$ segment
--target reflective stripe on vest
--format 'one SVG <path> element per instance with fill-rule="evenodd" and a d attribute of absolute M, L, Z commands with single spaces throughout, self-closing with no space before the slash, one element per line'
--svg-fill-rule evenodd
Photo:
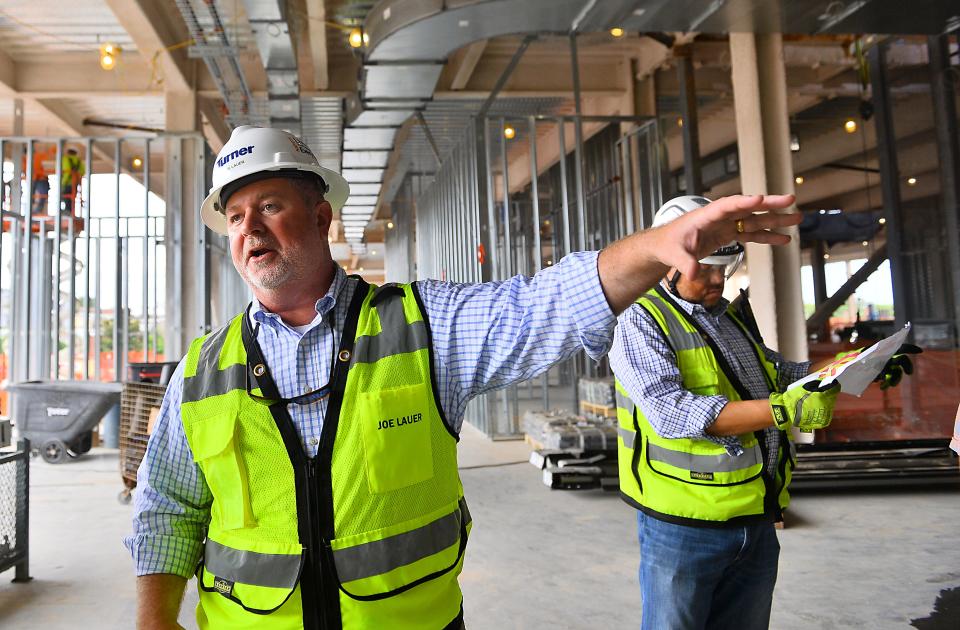
<path fill-rule="evenodd" d="M 617 407 L 623 408 L 632 416 L 634 412 L 635 408 L 635 404 L 630 398 L 619 391 L 619 389 L 615 389 L 615 394 Z"/>
<path fill-rule="evenodd" d="M 654 295 L 650 295 L 648 302 L 654 306 L 662 314 L 667 326 L 667 339 L 672 349 L 676 352 L 686 350 L 693 350 L 706 347 L 707 345 L 698 333 L 687 330 L 668 306 L 663 303 L 659 296 Z"/>
<path fill-rule="evenodd" d="M 293 589 L 298 580 L 303 559 L 302 555 L 273 554 L 261 553 L 230 548 L 208 538 L 204 547 L 204 563 L 206 570 L 220 578 L 258 586 Z"/>
<path fill-rule="evenodd" d="M 462 498 L 459 503 L 459 508 L 446 516 L 411 531 L 355 546 L 332 551 L 341 583 L 377 576 L 440 552 L 454 544 L 458 541 L 463 527 L 472 521 L 465 502 Z"/>
<path fill-rule="evenodd" d="M 762 452 L 759 445 L 747 450 L 739 456 L 735 457 L 728 455 L 700 455 L 668 449 L 655 444 L 647 444 L 647 455 L 651 461 L 664 463 L 681 469 L 702 472 L 730 472 L 749 468 L 762 462 Z M 619 426 L 617 431 L 627 449 L 636 449 L 636 433 Z"/>
<path fill-rule="evenodd" d="M 381 327 L 388 334 L 362 335 L 357 338 L 356 342 L 352 367 L 359 363 L 372 363 L 389 356 L 418 351 L 428 347 L 429 338 L 425 321 L 407 323 L 404 315 L 403 304 L 400 300 L 389 300 L 377 306 Z"/>
<path fill-rule="evenodd" d="M 762 463 L 762 451 L 758 445 L 751 449 L 745 450 L 740 456 L 720 455 L 700 455 L 664 448 L 655 444 L 647 443 L 647 450 L 648 456 L 651 461 L 661 462 L 685 470 L 701 472 L 731 472 L 746 469 Z"/>

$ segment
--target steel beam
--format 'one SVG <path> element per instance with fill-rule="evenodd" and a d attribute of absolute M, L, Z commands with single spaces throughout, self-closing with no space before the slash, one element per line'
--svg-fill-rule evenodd
<path fill-rule="evenodd" d="M 871 255 L 861 268 L 856 271 L 834 294 L 818 305 L 815 311 L 806 321 L 806 326 L 808 333 L 819 331 L 826 323 L 831 315 L 852 295 L 887 258 L 887 244 L 883 244 Z"/>
<path fill-rule="evenodd" d="M 955 336 L 960 336 L 960 146 L 958 142 L 957 112 L 955 95 L 958 78 L 958 67 L 950 64 L 950 41 L 946 35 L 927 38 L 931 69 L 931 86 L 940 176 L 940 197 L 948 261 L 948 267 L 951 278 L 950 290 L 946 292 L 950 297 Z"/>
<path fill-rule="evenodd" d="M 896 151 L 896 143 L 887 65 L 885 59 L 887 43 L 883 42 L 870 49 L 868 53 L 870 76 L 872 87 L 877 139 L 877 149 L 881 175 L 881 182 L 885 220 L 886 244 L 890 265 L 896 327 L 900 328 L 911 319 L 913 310 L 907 298 L 905 262 L 903 256 L 903 219 L 899 179 L 900 175 Z"/>

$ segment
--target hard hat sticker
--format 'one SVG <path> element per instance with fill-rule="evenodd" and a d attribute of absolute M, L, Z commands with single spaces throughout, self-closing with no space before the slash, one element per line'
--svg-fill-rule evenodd
<path fill-rule="evenodd" d="M 292 135 L 287 135 L 287 137 L 293 146 L 296 151 L 310 155 L 311 157 L 315 157 L 309 147 L 304 141 L 297 137 Z"/>
<path fill-rule="evenodd" d="M 252 154 L 255 145 L 250 145 L 252 146 L 243 147 L 232 152 L 218 159 L 217 162 L 217 167 L 223 167 L 229 162 L 242 156 Z"/>

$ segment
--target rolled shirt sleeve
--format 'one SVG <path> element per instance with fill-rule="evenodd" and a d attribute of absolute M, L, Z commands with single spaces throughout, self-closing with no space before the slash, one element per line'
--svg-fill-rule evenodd
<path fill-rule="evenodd" d="M 193 575 L 202 555 L 204 541 L 209 521 L 212 496 L 200 470 L 194 461 L 182 427 L 180 411 L 183 382 L 183 364 L 182 360 L 170 381 L 137 475 L 137 487 L 134 493 L 133 533 L 122 541 L 133 557 L 136 575 L 167 573 L 189 578 Z"/>
<path fill-rule="evenodd" d="M 546 268 L 532 277 L 516 276 L 504 281 L 475 284 L 459 284 L 427 280 L 417 283 L 431 327 L 435 361 L 442 405 L 449 420 L 459 429 L 466 403 L 477 395 L 537 376 L 554 364 L 573 355 L 582 348 L 594 360 L 601 358 L 611 346 L 616 319 L 602 290 L 597 266 L 598 252 L 577 252 L 564 257 L 557 265 Z"/>
<path fill-rule="evenodd" d="M 611 369 L 658 435 L 665 438 L 705 439 L 721 445 L 733 456 L 744 452 L 737 436 L 714 436 L 706 433 L 706 429 L 713 424 L 729 400 L 723 396 L 699 396 L 685 389 L 675 354 L 666 341 L 661 330 L 650 314 L 637 304 L 633 304 L 620 315 L 609 356 Z"/>

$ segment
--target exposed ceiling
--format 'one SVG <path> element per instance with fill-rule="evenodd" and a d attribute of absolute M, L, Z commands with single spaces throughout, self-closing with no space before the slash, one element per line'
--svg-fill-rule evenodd
<path fill-rule="evenodd" d="M 465 124 L 495 86 L 528 31 L 545 32 L 527 48 L 493 106 L 493 112 L 570 113 L 572 82 L 567 32 L 577 27 L 584 109 L 596 113 L 636 113 L 634 93 L 645 79 L 655 79 L 658 105 L 672 170 L 682 167 L 675 47 L 690 43 L 698 91 L 701 156 L 726 151 L 736 142 L 729 54 L 724 36 L 689 34 L 769 29 L 786 31 L 785 46 L 791 127 L 802 147 L 794 157 L 801 208 L 876 209 L 879 199 L 873 124 L 859 117 L 860 102 L 870 94 L 861 84 L 851 33 L 939 33 L 960 24 L 959 11 L 951 3 L 917 0 L 908 6 L 896 0 L 773 2 L 758 0 L 610 0 L 602 2 L 575 0 L 287 0 L 283 15 L 295 54 L 300 130 L 325 165 L 342 170 L 355 189 L 346 214 L 354 247 L 341 263 L 359 265 L 382 236 L 383 197 L 406 171 L 428 173 L 460 137 Z M 207 0 L 73 0 L 69 11 L 53 0 L 8 0 L 0 5 L 0 134 L 13 134 L 13 98 L 23 99 L 26 135 L 119 135 L 124 129 L 90 125 L 97 122 L 163 130 L 171 119 L 169 94 L 197 88 L 198 109 L 205 134 L 216 151 L 241 115 L 270 117 L 269 96 L 276 91 L 247 9 L 261 0 L 212 0 L 222 22 L 223 46 L 194 41 L 191 25 L 212 34 L 218 27 L 201 11 Z M 892 46 L 894 111 L 905 173 L 918 181 L 902 190 L 907 199 L 932 194 L 936 161 L 931 146 L 932 120 L 923 38 L 906 37 Z M 250 93 L 245 112 L 229 111 L 237 106 L 207 62 L 216 54 L 242 78 Z M 98 46 L 109 41 L 123 49 L 115 71 L 100 69 Z M 368 43 L 356 50 L 347 43 L 351 28 L 365 27 Z M 716 183 L 709 192 L 716 195 L 737 190 L 735 177 Z M 849 116 L 860 122 L 857 133 L 847 134 L 840 125 Z M 604 30 L 613 24 L 626 28 L 626 36 L 614 39 Z M 187 4 L 199 12 L 195 26 L 182 17 Z M 433 138 L 433 146 L 415 112 L 419 111 Z M 334 242 L 346 236 L 339 227 Z"/>

